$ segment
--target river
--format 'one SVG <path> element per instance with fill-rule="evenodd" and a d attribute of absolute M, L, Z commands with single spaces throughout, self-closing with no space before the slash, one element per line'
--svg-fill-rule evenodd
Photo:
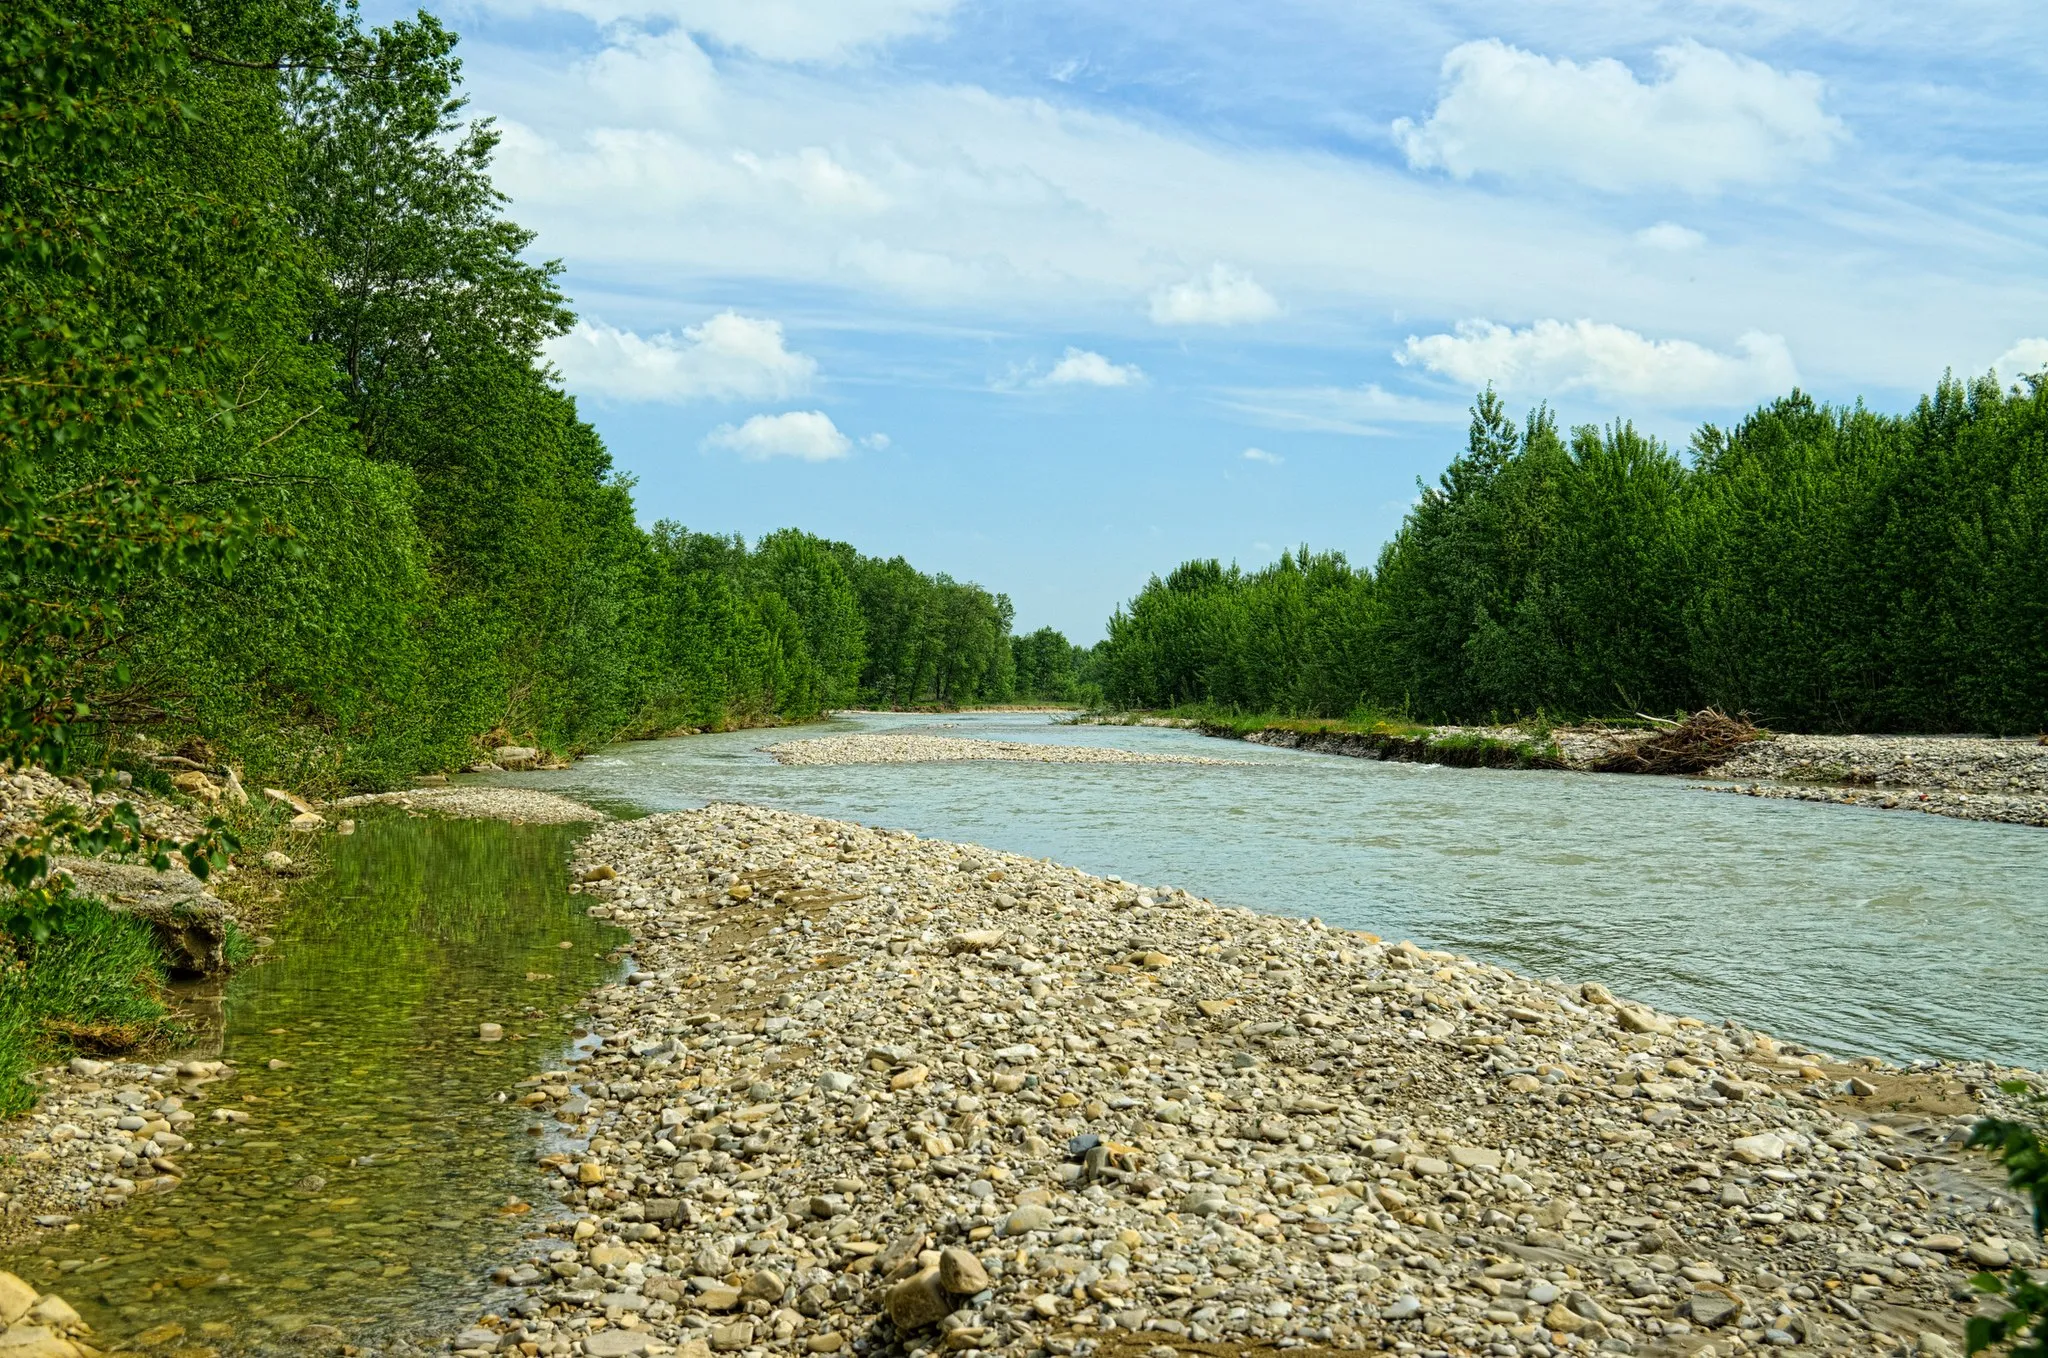
<path fill-rule="evenodd" d="M 2036 828 L 1697 792 L 1678 779 L 1440 768 L 1271 749 L 1166 728 L 1066 726 L 1043 714 L 991 713 L 953 716 L 865 715 L 787 731 L 753 731 L 615 746 L 566 770 L 503 777 L 598 804 L 655 811 L 742 799 L 1050 858 L 1138 883 L 1170 883 L 1225 903 L 1299 915 L 1468 954 L 1531 974 L 1602 982 L 1616 993 L 1707 1019 L 1734 1018 L 1841 1056 L 1984 1057 L 2044 1069 L 2048 1055 L 2048 833 Z M 783 767 L 758 749 L 777 740 L 892 728 L 989 739 L 1100 745 L 1244 760 L 1238 766 L 973 763 Z"/>
<path fill-rule="evenodd" d="M 789 731 L 754 731 L 616 746 L 562 771 L 494 776 L 490 781 L 546 788 L 628 815 L 740 799 L 1049 857 L 1092 871 L 1472 954 L 1526 972 L 1592 981 L 1674 1012 L 1737 1019 L 1844 1054 L 1971 1056 L 2048 1067 L 2048 834 L 2036 829 L 1698 793 L 1676 780 L 1433 768 L 1268 749 L 1159 728 L 1064 727 L 1039 714 L 973 714 L 956 717 L 862 716 Z M 405 1333 L 432 1334 L 491 1301 L 487 1269 L 519 1252 L 552 1203 L 531 1151 L 554 1144 L 560 1128 L 495 1097 L 566 1056 L 583 995 L 617 968 L 619 932 L 583 915 L 562 871 L 577 830 L 370 813 L 355 836 L 330 840 L 332 868 L 295 891 L 272 956 L 229 982 L 215 1046 L 240 1072 L 196 1102 L 185 1184 L 28 1242 L 0 1264 L 74 1302 L 106 1340 L 201 1353 L 266 1351 L 288 1336 L 384 1344 Z M 890 728 L 1231 758 L 1227 765 L 978 763 L 783 767 L 759 750 L 776 740 Z M 219 1105 L 245 1110 L 250 1122 L 223 1126 L 205 1115 Z M 479 1043 L 478 1023 L 503 1023 L 507 1041 Z"/>

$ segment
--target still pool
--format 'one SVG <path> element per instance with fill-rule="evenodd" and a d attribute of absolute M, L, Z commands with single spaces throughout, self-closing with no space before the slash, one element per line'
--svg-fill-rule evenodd
<path fill-rule="evenodd" d="M 93 1326 L 101 1347 L 122 1340 L 175 1349 L 246 1350 L 331 1325 L 359 1344 L 414 1331 L 438 1334 L 488 1288 L 487 1273 L 552 1205 L 532 1156 L 537 1122 L 495 1096 L 563 1055 L 581 997 L 612 972 L 620 932 L 584 916 L 563 868 L 578 829 L 375 815 L 363 817 L 357 835 L 330 840 L 332 870 L 299 884 L 269 959 L 236 974 L 223 995 L 219 1054 L 237 1064 L 234 1078 L 205 1086 L 181 1159 L 189 1175 L 176 1192 L 141 1197 L 126 1210 L 83 1218 L 80 1230 L 48 1232 L 0 1265 L 73 1303 Z M 249 1121 L 229 1126 L 210 1119 L 214 1108 L 242 1109 Z M 480 1044 L 479 1023 L 502 1023 L 506 1040 Z"/>

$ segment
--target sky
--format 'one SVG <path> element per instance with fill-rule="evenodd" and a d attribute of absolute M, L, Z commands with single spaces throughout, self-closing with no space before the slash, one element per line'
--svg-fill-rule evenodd
<path fill-rule="evenodd" d="M 1629 419 L 1681 449 L 1701 421 L 1725 423 L 1794 385 L 1829 401 L 1900 410 L 1949 371 L 2014 378 L 2048 365 L 2048 50 L 2028 5 L 1962 0 L 1935 9 L 1884 0 L 1261 1 L 994 4 L 970 0 L 446 0 L 432 8 L 460 33 L 471 107 L 504 134 L 494 174 L 541 257 L 560 259 L 580 322 L 548 355 L 636 488 L 642 518 L 752 536 L 793 525 L 1009 594 L 1022 632 L 1049 624 L 1086 644 L 1151 575 L 1198 556 L 1256 566 L 1301 543 L 1369 562 L 1462 443 L 1472 394 L 1491 382 L 1517 411 L 1547 400 L 1568 424 Z M 412 8 L 365 0 L 365 17 L 386 23 Z"/>

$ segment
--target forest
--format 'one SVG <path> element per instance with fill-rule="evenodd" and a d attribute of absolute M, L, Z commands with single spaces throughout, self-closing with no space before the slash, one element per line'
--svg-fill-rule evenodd
<path fill-rule="evenodd" d="M 1011 605 L 983 588 L 791 530 L 755 542 L 637 522 L 630 487 L 543 359 L 543 344 L 573 322 L 556 262 L 537 262 L 489 175 L 497 132 L 465 114 L 455 36 L 429 16 L 372 30 L 326 0 L 195 3 L 173 10 L 147 0 L 16 7 L 0 40 L 0 652 L 7 762 L 66 766 L 139 729 L 202 742 L 253 778 L 309 788 L 376 786 L 467 762 L 485 742 L 509 739 L 569 751 L 632 735 L 798 719 L 844 703 L 951 704 L 1012 695 Z"/>
<path fill-rule="evenodd" d="M 1419 500 L 1371 569 L 1304 547 L 1255 572 L 1195 559 L 1152 581 L 1112 619 L 1091 671 L 1111 704 L 1129 709 L 1200 705 L 1237 712 L 1336 717 L 1375 712 L 1465 723 L 1517 717 L 1596 718 L 1719 707 L 1792 731 L 2036 733 L 2048 727 L 2048 373 L 2003 387 L 1996 376 L 1944 382 L 1903 416 L 1825 406 L 1798 392 L 1765 405 L 1730 428 L 1701 427 L 1684 458 L 1625 422 L 1563 430 L 1541 406 L 1517 426 L 1490 388 L 1474 404 L 1466 448 Z"/>

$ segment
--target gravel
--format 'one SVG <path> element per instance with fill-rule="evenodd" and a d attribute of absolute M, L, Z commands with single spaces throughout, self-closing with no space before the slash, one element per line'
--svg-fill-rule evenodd
<path fill-rule="evenodd" d="M 332 804 L 337 807 L 351 807 L 369 804 L 388 804 L 400 806 L 412 812 L 437 814 L 455 818 L 494 819 L 533 824 L 561 824 L 604 820 L 604 813 L 567 798 L 534 789 L 467 785 L 451 785 L 346 797 Z"/>
<path fill-rule="evenodd" d="M 784 765 L 821 765 L 985 761 L 1057 763 L 1176 764 L 1215 765 L 1244 762 L 1183 754 L 1150 754 L 1100 747 L 982 740 L 903 733 L 867 733 L 789 741 L 763 748 Z"/>
<path fill-rule="evenodd" d="M 585 1058 L 506 1092 L 565 1137 L 535 1152 L 571 1214 L 494 1274 L 504 1289 L 451 1340 L 458 1351 L 562 1355 L 979 1354 L 1232 1354 L 1271 1346 L 1399 1347 L 1403 1352 L 1725 1354 L 1771 1345 L 1830 1352 L 1959 1352 L 1977 1259 L 2033 1260 L 2031 1228 L 1994 1168 L 1959 1144 L 2002 1070 L 1971 1064 L 1894 1069 L 1874 1060 L 1840 1061 L 1753 1030 L 1661 1014 L 1587 986 L 1535 980 L 1469 959 L 1086 874 L 1040 860 L 756 807 L 720 805 L 595 828 L 574 867 L 592 910 L 636 935 L 631 974 L 596 994 Z"/>

